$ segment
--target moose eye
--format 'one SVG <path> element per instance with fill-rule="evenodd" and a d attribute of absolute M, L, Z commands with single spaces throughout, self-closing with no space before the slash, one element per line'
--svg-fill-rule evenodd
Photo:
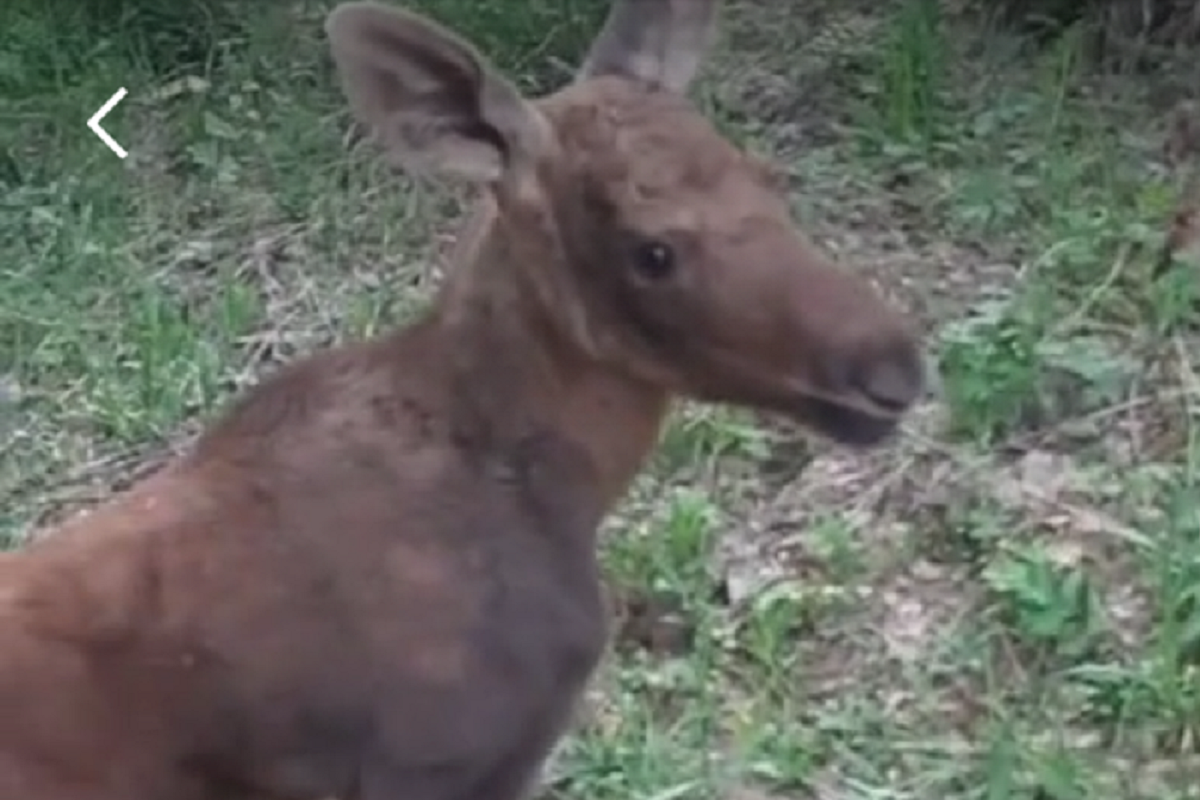
<path fill-rule="evenodd" d="M 674 251 L 670 246 L 660 241 L 651 240 L 642 242 L 636 245 L 633 251 L 633 267 L 639 276 L 652 281 L 660 281 L 670 276 L 674 271 L 676 263 Z"/>

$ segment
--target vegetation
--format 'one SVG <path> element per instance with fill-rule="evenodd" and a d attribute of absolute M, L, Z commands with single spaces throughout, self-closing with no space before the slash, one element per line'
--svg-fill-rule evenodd
<path fill-rule="evenodd" d="M 1196 47 L 1200 42 L 1200 4 L 1193 0 L 974 0 L 981 10 L 995 14 L 997 18 L 1026 32 L 1046 36 L 1058 36 L 1065 28 L 1074 27 L 1082 29 L 1088 37 L 1092 55 L 1102 60 L 1141 60 L 1154 54 L 1147 51 Z"/>
<path fill-rule="evenodd" d="M 1167 224 L 1181 202 L 1178 171 L 1160 158 L 1171 110 L 1200 84 L 1196 54 L 1150 46 L 1137 60 L 1093 61 L 1086 24 L 1057 25 L 1037 35 L 973 14 L 975 4 L 913 0 L 874 4 L 729 0 L 724 37 L 696 97 L 727 132 L 774 158 L 794 180 L 797 215 L 823 245 L 922 316 L 943 373 L 943 401 L 921 412 L 896 444 L 870 455 L 839 452 L 768 422 L 720 409 L 682 407 L 652 469 L 611 524 L 605 554 L 623 600 L 621 637 L 579 728 L 552 769 L 549 790 L 571 798 L 819 797 L 824 798 L 1195 798 L 1200 718 L 1200 380 L 1200 264 L 1157 261 Z M 456 190 L 417 183 L 384 167 L 369 148 L 349 147 L 347 112 L 333 84 L 319 23 L 333 1 L 160 3 L 9 0 L 0 13 L 0 534 L 16 545 L 36 525 L 97 500 L 153 469 L 237 392 L 283 361 L 338 340 L 371 334 L 404 319 L 430 295 L 461 199 Z M 420 6 L 464 31 L 533 88 L 561 82 L 605 9 L 603 0 L 503 4 L 489 0 L 422 0 Z M 131 155 L 120 161 L 85 129 L 85 119 L 121 85 L 130 93 L 105 124 Z"/>

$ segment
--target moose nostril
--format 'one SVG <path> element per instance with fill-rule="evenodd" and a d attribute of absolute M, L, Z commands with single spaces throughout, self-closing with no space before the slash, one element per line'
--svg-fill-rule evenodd
<path fill-rule="evenodd" d="M 898 412 L 907 409 L 921 397 L 926 387 L 926 365 L 921 357 L 906 354 L 868 362 L 861 365 L 853 376 L 854 388 L 883 409 Z"/>

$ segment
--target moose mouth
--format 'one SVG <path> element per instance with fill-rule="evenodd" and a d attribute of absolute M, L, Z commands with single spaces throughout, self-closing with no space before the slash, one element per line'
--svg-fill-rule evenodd
<path fill-rule="evenodd" d="M 793 401 L 788 410 L 789 416 L 841 445 L 857 448 L 867 448 L 883 443 L 899 426 L 901 415 L 876 415 L 855 407 L 844 405 L 820 397 L 804 396 Z"/>
<path fill-rule="evenodd" d="M 858 449 L 869 448 L 880 444 L 896 431 L 911 404 L 905 403 L 874 411 L 863 407 L 872 401 L 864 398 L 861 403 L 835 401 L 806 382 L 793 381 L 781 386 L 749 366 L 741 359 L 723 353 L 720 361 L 727 374 L 737 378 L 742 388 L 735 401 L 779 414 L 798 424 L 828 438 L 837 444 Z M 715 390 L 698 394 L 719 402 L 732 400 L 727 392 Z"/>

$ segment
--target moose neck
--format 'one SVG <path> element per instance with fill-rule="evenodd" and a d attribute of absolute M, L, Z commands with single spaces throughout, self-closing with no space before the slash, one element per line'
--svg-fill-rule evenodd
<path fill-rule="evenodd" d="M 669 406 L 668 393 L 623 371 L 620 366 L 599 361 L 575 341 L 555 309 L 547 306 L 547 295 L 530 284 L 537 277 L 521 260 L 523 253 L 516 233 L 496 224 L 494 209 L 480 203 L 462 230 L 449 272 L 438 299 L 436 316 L 451 345 L 457 395 L 454 402 L 462 412 L 492 430 L 519 435 L 548 425 L 586 452 L 595 476 L 599 504 L 606 512 L 622 497 L 656 444 Z"/>

